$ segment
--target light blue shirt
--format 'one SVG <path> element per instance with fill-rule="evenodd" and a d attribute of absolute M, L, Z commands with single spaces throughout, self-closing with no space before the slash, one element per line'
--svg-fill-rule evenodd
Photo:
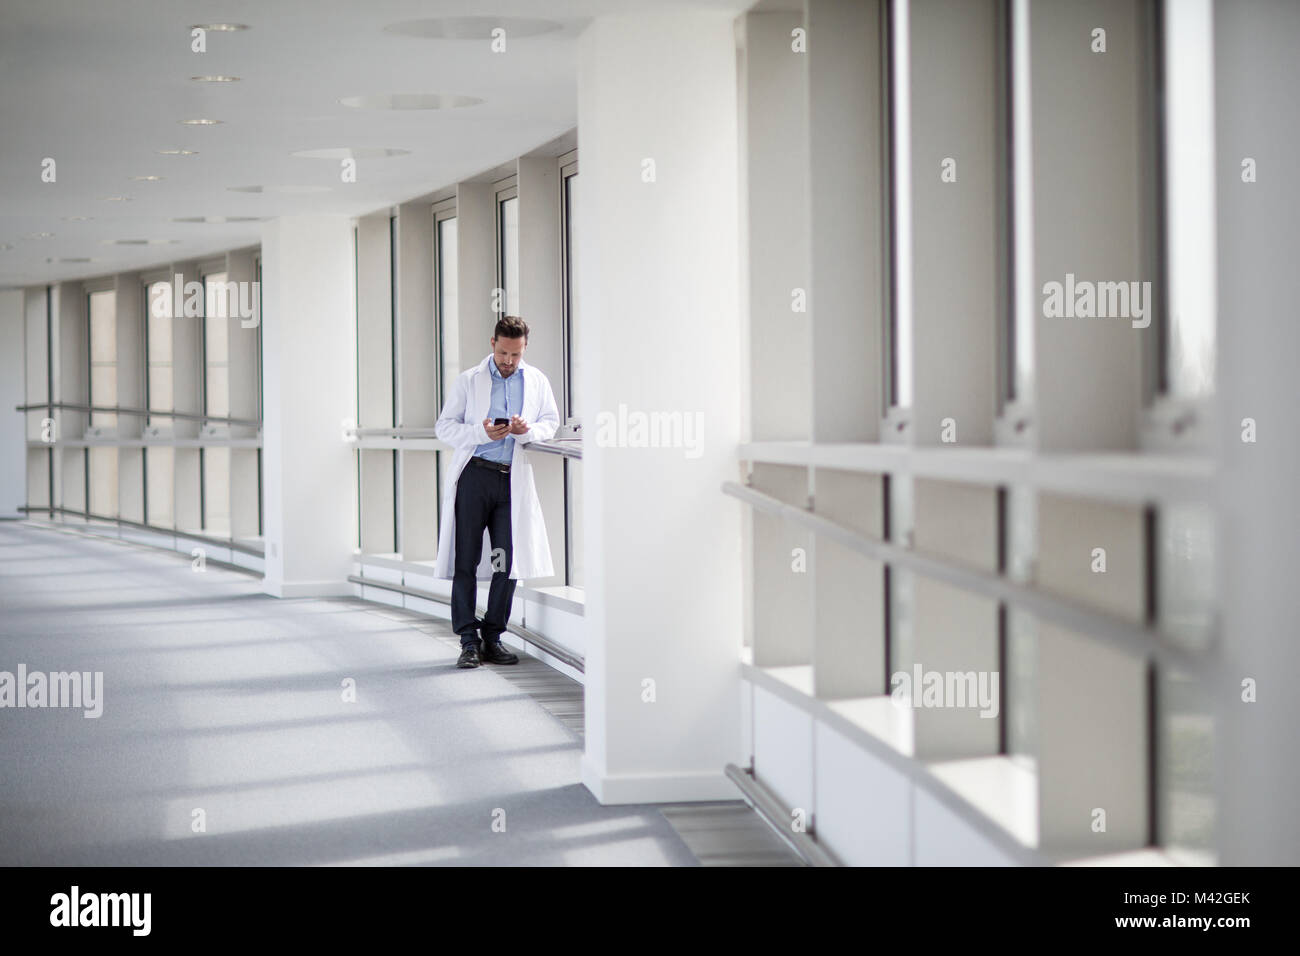
<path fill-rule="evenodd" d="M 502 378 L 493 356 L 488 362 L 491 378 L 491 397 L 487 418 L 491 420 L 521 414 L 524 394 L 523 368 L 519 367 L 507 378 Z M 508 434 L 502 438 L 475 446 L 474 456 L 505 463 L 512 461 L 515 436 Z"/>

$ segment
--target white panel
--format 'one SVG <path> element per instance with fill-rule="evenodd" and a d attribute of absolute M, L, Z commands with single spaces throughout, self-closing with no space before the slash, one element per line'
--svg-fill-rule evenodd
<path fill-rule="evenodd" d="M 810 310 L 812 321 L 813 438 L 819 441 L 872 441 L 878 436 L 881 403 L 880 370 L 882 299 L 882 218 L 880 18 L 877 0 L 807 0 L 808 47 L 806 58 L 808 74 L 811 244 Z"/>
<path fill-rule="evenodd" d="M 1017 862 L 1008 856 L 970 825 L 940 803 L 924 790 L 917 788 L 914 797 L 916 840 L 914 865 L 919 866 L 1016 866 Z"/>
<path fill-rule="evenodd" d="M 801 809 L 805 811 L 805 820 L 814 811 L 813 749 L 814 745 L 813 720 L 809 715 L 766 690 L 755 687 L 753 704 L 754 777 L 774 792 L 787 810 Z"/>
<path fill-rule="evenodd" d="M 1040 448 L 1051 451 L 1135 448 L 1142 395 L 1142 356 L 1156 325 L 1137 329 L 1138 317 L 1045 316 L 1045 284 L 1059 282 L 1062 292 L 1076 281 L 1092 283 L 1153 281 L 1144 245 L 1147 206 L 1144 135 L 1150 128 L 1144 97 L 1148 57 L 1140 22 L 1143 5 L 1126 0 L 1075 0 L 1069 3 L 1030 3 L 1029 28 L 1031 33 L 1035 330 L 1035 425 Z M 1106 51 L 1092 51 L 1092 30 L 1106 26 Z M 1143 295 L 1150 321 L 1151 295 Z"/>
<path fill-rule="evenodd" d="M 906 775 L 867 752 L 862 747 L 821 723 L 816 723 L 816 807 L 815 822 L 817 839 L 843 863 L 854 866 L 907 866 L 911 861 L 910 780 Z"/>
<path fill-rule="evenodd" d="M 805 142 L 808 135 L 807 78 L 805 56 L 791 54 L 791 30 L 804 24 L 802 14 L 794 12 L 764 12 L 744 16 L 745 38 L 743 57 L 744 200 L 748 229 L 747 289 L 750 353 L 751 440 L 809 439 L 811 432 L 811 315 L 795 309 L 796 288 L 807 298 L 810 252 L 807 155 L 790 144 Z"/>
<path fill-rule="evenodd" d="M 913 442 L 923 445 L 941 445 L 947 419 L 951 418 L 956 445 L 990 443 L 996 394 L 996 322 L 1003 320 L 997 296 L 999 253 L 998 176 L 1002 145 L 997 141 L 996 8 L 994 0 L 931 0 L 910 5 L 908 29 L 911 180 L 912 358 L 914 363 Z M 942 164 L 950 160 L 954 181 L 944 180 Z"/>

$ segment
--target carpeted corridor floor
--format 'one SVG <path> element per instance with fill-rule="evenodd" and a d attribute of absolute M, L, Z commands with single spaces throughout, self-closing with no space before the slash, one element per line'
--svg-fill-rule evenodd
<path fill-rule="evenodd" d="M 654 807 L 601 807 L 579 781 L 580 743 L 571 731 L 490 667 L 461 672 L 454 667 L 458 649 L 444 623 L 351 599 L 277 599 L 261 594 L 256 578 L 211 566 L 197 573 L 184 555 L 0 521 L 0 672 L 103 672 L 102 717 L 86 718 L 82 709 L 0 707 L 0 865 L 694 865 L 695 857 Z M 355 680 L 355 701 L 346 700 L 344 681 Z"/>

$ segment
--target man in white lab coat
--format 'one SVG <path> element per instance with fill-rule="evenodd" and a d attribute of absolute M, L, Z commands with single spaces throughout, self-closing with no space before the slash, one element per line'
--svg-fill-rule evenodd
<path fill-rule="evenodd" d="M 437 437 L 455 448 L 442 503 L 435 576 L 452 579 L 452 625 L 463 645 L 457 667 L 476 668 L 480 663 L 515 664 L 519 659 L 500 644 L 500 634 L 506 630 L 517 580 L 553 575 L 549 544 L 528 456 L 520 451 L 530 442 L 551 439 L 559 426 L 559 415 L 549 380 L 540 370 L 523 361 L 529 328 L 521 318 L 507 315 L 497 322 L 491 342 L 492 352 L 481 363 L 457 376 L 435 428 Z M 477 579 L 492 574 L 486 613 L 481 620 L 476 617 Z M 491 546 L 488 554 L 483 554 L 485 541 Z"/>

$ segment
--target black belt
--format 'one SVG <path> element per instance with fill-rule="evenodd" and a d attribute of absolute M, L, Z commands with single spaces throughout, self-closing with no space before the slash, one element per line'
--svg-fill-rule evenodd
<path fill-rule="evenodd" d="M 468 463 L 503 473 L 509 473 L 511 468 L 510 463 L 499 462 L 486 459 L 479 457 L 472 457 Z"/>

